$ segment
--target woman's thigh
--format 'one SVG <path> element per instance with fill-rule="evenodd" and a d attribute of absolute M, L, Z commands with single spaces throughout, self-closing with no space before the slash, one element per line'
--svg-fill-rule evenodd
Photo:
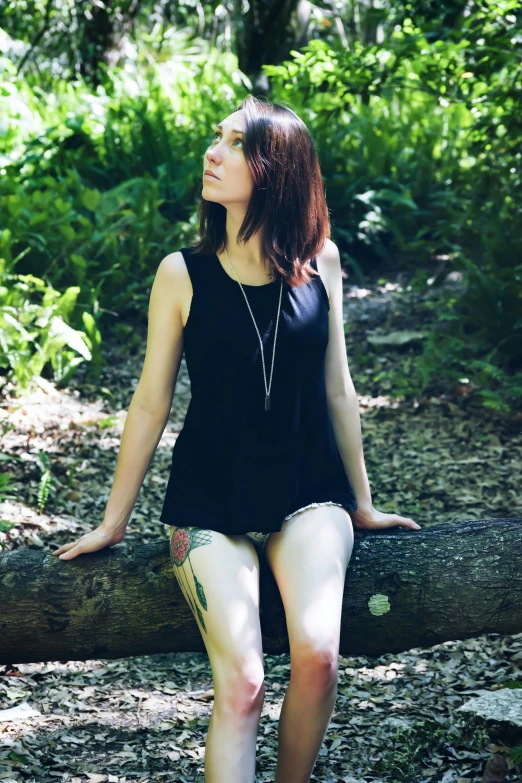
<path fill-rule="evenodd" d="M 265 550 L 267 562 L 274 575 L 284 604 L 291 652 L 313 654 L 319 653 L 336 659 L 338 652 L 345 578 L 353 547 L 354 539 L 353 527 L 349 513 L 342 507 L 329 505 L 309 508 L 284 521 L 281 530 L 270 535 Z"/>
<path fill-rule="evenodd" d="M 263 657 L 259 610 L 259 561 L 253 544 L 242 536 L 228 536 L 216 531 L 202 528 L 169 526 L 170 558 L 179 585 L 198 623 L 209 657 L 214 676 L 223 675 L 224 679 L 243 676 L 258 681 L 263 674 Z"/>

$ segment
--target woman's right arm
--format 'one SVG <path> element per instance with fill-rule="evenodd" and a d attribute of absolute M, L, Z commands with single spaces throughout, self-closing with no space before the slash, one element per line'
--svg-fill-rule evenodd
<path fill-rule="evenodd" d="M 104 547 L 119 543 L 123 538 L 140 489 L 168 419 L 183 350 L 182 303 L 190 297 L 190 282 L 182 254 L 177 252 L 165 257 L 159 265 L 151 291 L 149 303 L 147 345 L 141 376 L 129 407 L 122 435 L 112 487 L 102 523 L 94 530 L 87 533 L 76 541 L 63 545 L 52 553 L 63 559 L 72 559 L 82 553 L 96 551 Z"/>

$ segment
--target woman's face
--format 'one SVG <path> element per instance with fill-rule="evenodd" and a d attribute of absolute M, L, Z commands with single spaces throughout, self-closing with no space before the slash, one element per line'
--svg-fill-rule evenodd
<path fill-rule="evenodd" d="M 243 148 L 243 111 L 237 111 L 227 117 L 212 130 L 213 135 L 209 146 L 205 154 L 203 170 L 211 170 L 219 179 L 203 175 L 203 186 L 202 197 L 206 200 L 216 202 L 225 206 L 240 203 L 249 204 L 253 187 L 253 179 L 248 167 Z"/>

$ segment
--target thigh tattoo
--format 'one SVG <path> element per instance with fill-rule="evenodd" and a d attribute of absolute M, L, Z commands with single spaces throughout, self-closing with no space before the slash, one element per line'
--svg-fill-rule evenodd
<path fill-rule="evenodd" d="M 178 583 L 194 615 L 199 621 L 205 633 L 207 632 L 200 606 L 207 612 L 207 601 L 203 587 L 194 572 L 190 558 L 191 551 L 200 546 L 211 543 L 212 537 L 211 531 L 194 527 L 170 527 L 169 531 L 170 539 L 170 557 Z M 188 561 L 195 588 L 195 597 L 184 564 Z"/>

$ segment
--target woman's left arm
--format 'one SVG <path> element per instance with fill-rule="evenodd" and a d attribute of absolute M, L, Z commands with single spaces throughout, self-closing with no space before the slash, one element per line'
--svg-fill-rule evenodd
<path fill-rule="evenodd" d="M 388 514 L 375 509 L 372 502 L 369 482 L 364 461 L 361 426 L 358 400 L 348 366 L 346 350 L 343 313 L 343 296 L 342 273 L 339 252 L 335 244 L 328 239 L 325 248 L 318 258 L 318 268 L 328 293 L 330 303 L 329 318 L 329 339 L 326 356 L 326 385 L 328 405 L 336 442 L 349 481 L 354 491 L 358 506 L 357 510 L 349 512 L 354 526 L 362 528 L 383 528 L 398 525 L 417 530 L 421 527 L 412 519 L 395 514 Z"/>

